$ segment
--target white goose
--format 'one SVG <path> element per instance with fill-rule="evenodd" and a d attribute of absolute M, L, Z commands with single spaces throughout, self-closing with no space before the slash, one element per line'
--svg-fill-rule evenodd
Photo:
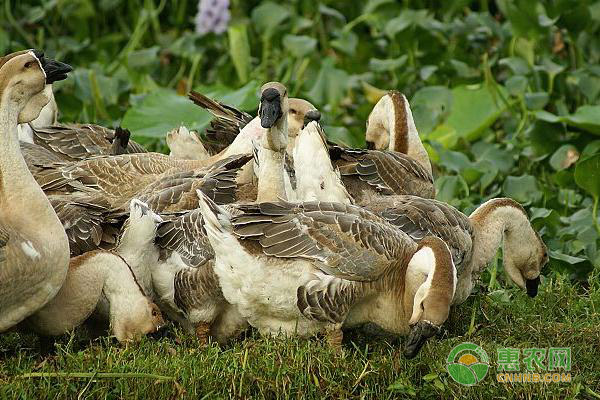
<path fill-rule="evenodd" d="M 0 61 L 0 136 L 3 142 L 3 150 L 0 162 L 0 332 L 7 330 L 42 307 L 55 296 L 65 280 L 69 261 L 69 250 L 67 238 L 61 224 L 46 197 L 28 170 L 20 150 L 16 124 L 34 120 L 49 100 L 44 90 L 45 85 L 64 78 L 71 69 L 68 65 L 44 58 L 42 53 L 28 50 L 3 57 Z"/>
<path fill-rule="evenodd" d="M 456 273 L 448 247 L 438 238 L 425 238 L 419 246 L 405 234 L 378 217 L 360 208 L 336 203 L 267 203 L 237 206 L 235 216 L 200 193 L 200 205 L 208 237 L 215 253 L 214 269 L 225 299 L 253 326 L 263 334 L 279 334 L 307 336 L 326 331 L 331 344 L 340 345 L 343 328 L 371 322 L 395 334 L 409 334 L 405 351 L 407 357 L 414 357 L 427 339 L 435 334 L 448 316 L 456 285 Z"/>
<path fill-rule="evenodd" d="M 485 268 L 492 260 L 501 244 L 503 244 L 504 264 L 509 277 L 521 288 L 526 289 L 530 296 L 536 296 L 540 272 L 548 259 L 546 246 L 530 224 L 525 209 L 514 200 L 505 198 L 492 199 L 482 205 L 468 217 L 450 205 L 436 200 L 407 195 L 391 196 L 392 201 L 381 204 L 367 204 L 365 208 L 375 211 L 387 220 L 401 229 L 417 242 L 427 236 L 436 236 L 445 241 L 451 249 L 458 272 L 458 286 L 454 301 L 454 305 L 463 302 L 471 293 L 474 283 Z M 311 155 L 312 165 L 301 162 L 296 166 L 297 191 L 302 200 L 325 201 L 333 201 L 351 204 L 353 200 L 346 190 L 337 170 L 333 166 L 329 159 L 320 128 L 317 123 L 312 122 L 299 135 L 297 152 Z"/>

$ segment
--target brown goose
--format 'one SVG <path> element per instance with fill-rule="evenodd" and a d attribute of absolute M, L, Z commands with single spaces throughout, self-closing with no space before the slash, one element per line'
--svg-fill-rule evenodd
<path fill-rule="evenodd" d="M 332 344 L 339 345 L 342 337 L 341 328 L 372 322 L 395 334 L 409 334 L 405 351 L 407 357 L 415 356 L 425 341 L 436 333 L 447 317 L 456 285 L 456 273 L 448 247 L 441 240 L 432 237 L 424 240 L 419 246 L 404 233 L 373 214 L 358 207 L 335 203 L 266 203 L 236 206 L 237 216 L 232 214 L 199 193 L 200 204 L 207 234 L 215 253 L 214 269 L 226 300 L 237 308 L 242 317 L 264 334 L 294 334 L 305 336 L 326 331 Z"/>
<path fill-rule="evenodd" d="M 54 297 L 64 282 L 68 267 L 69 257 L 68 241 L 61 224 L 46 197 L 28 170 L 20 150 L 16 124 L 30 122 L 39 116 L 41 110 L 50 100 L 44 90 L 46 85 L 66 78 L 71 68 L 67 65 L 44 57 L 42 53 L 32 50 L 26 50 L 0 58 L 0 134 L 4 143 L 0 160 L 0 332 L 7 330 L 38 310 Z"/>
<path fill-rule="evenodd" d="M 405 154 L 418 163 L 430 174 L 432 173 L 431 165 L 428 154 L 421 141 L 415 125 L 409 103 L 405 96 L 401 93 L 397 91 L 390 91 L 380 99 L 373 109 L 368 118 L 367 122 L 366 137 L 367 147 L 371 149 L 394 151 L 398 153 Z"/>
<path fill-rule="evenodd" d="M 177 321 L 187 330 L 196 333 L 200 341 L 205 343 L 209 335 L 220 342 L 224 342 L 248 325 L 239 315 L 236 309 L 229 306 L 224 300 L 216 276 L 213 271 L 214 254 L 206 236 L 200 211 L 196 209 L 186 213 L 172 216 L 164 215 L 165 221 L 158 226 L 155 242 L 149 241 L 145 254 L 160 253 L 157 263 L 144 263 L 144 267 L 135 272 L 142 282 L 147 282 L 151 278 L 155 301 L 170 318 Z M 278 82 L 264 84 L 261 92 L 260 113 L 261 124 L 267 131 L 257 149 L 258 166 L 256 172 L 258 179 L 257 195 L 260 202 L 285 197 L 283 178 L 283 156 L 287 145 L 286 118 L 281 117 L 287 113 L 287 96 L 285 87 Z M 155 228 L 147 227 L 148 231 Z M 211 323 L 207 324 L 207 317 Z"/>
<path fill-rule="evenodd" d="M 382 217 L 398 227 L 416 241 L 428 236 L 437 236 L 449 244 L 458 272 L 458 284 L 454 304 L 461 304 L 471 293 L 474 283 L 485 268 L 493 259 L 502 244 L 504 268 L 512 281 L 518 286 L 526 290 L 528 295 L 533 297 L 537 294 L 541 270 L 548 260 L 547 247 L 530 224 L 526 211 L 519 203 L 509 198 L 497 198 L 489 200 L 479 207 L 468 217 L 448 204 L 430 199 L 424 199 L 413 196 L 404 196 L 396 200 L 393 207 L 381 213 Z"/>

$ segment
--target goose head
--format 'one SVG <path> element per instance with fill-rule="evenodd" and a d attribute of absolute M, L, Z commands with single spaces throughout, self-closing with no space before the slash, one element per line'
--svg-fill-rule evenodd
<path fill-rule="evenodd" d="M 267 133 L 263 138 L 263 145 L 267 148 L 274 151 L 282 151 L 287 147 L 288 137 L 287 117 L 289 109 L 289 104 L 286 87 L 282 84 L 278 82 L 270 82 L 263 85 L 261 89 L 261 95 L 259 109 L 259 116 L 262 128 L 268 129 Z"/>
<path fill-rule="evenodd" d="M 530 297 L 535 297 L 538 292 L 538 287 L 540 283 L 540 276 L 542 268 L 546 265 L 549 259 L 547 247 L 527 219 L 527 223 L 516 229 L 507 229 L 504 234 L 503 253 L 503 259 L 504 267 L 509 277 L 516 285 L 525 290 Z M 522 245 L 525 243 L 529 245 Z"/>
<path fill-rule="evenodd" d="M 289 98 L 288 125 L 288 129 L 289 137 L 293 138 L 297 136 L 302 129 L 311 121 L 320 121 L 321 113 L 309 102 L 303 99 L 295 98 Z"/>
<path fill-rule="evenodd" d="M 427 170 L 431 173 L 431 164 L 427 153 L 419 137 L 414 121 L 408 100 L 403 94 L 397 91 L 389 91 L 375 105 L 367 120 L 366 133 L 366 141 L 368 149 L 373 149 L 394 151 L 406 154 L 417 161 Z"/>
<path fill-rule="evenodd" d="M 450 308 L 456 289 L 457 280 L 456 271 L 449 248 L 441 239 L 434 237 L 426 237 L 420 243 L 409 263 L 407 270 L 407 280 L 417 281 L 417 287 L 412 300 L 412 313 L 409 322 L 411 329 L 405 345 L 404 354 L 407 358 L 412 358 L 417 354 L 427 339 L 435 335 L 439 330 L 448 317 Z M 407 282 L 407 287 L 415 287 L 415 282 Z"/>
<path fill-rule="evenodd" d="M 165 323 L 160 310 L 147 296 L 128 296 L 127 301 L 122 304 L 116 305 L 111 304 L 111 308 L 110 323 L 113 334 L 119 342 L 127 342 L 136 341 L 148 334 L 156 332 L 162 328 Z"/>
<path fill-rule="evenodd" d="M 10 54 L 0 59 L 0 98 L 2 102 L 7 101 L 19 110 L 18 123 L 27 123 L 37 118 L 43 107 L 47 105 L 50 100 L 46 87 L 56 81 L 64 79 L 71 70 L 70 66 L 44 57 L 43 53 L 35 50 L 28 50 Z"/>

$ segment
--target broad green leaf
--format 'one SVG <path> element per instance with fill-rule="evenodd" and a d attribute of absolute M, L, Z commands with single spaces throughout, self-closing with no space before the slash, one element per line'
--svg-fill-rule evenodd
<path fill-rule="evenodd" d="M 245 83 L 248 81 L 249 72 L 251 67 L 251 57 L 250 48 L 247 31 L 247 24 L 244 23 L 238 24 L 231 25 L 228 29 L 229 49 L 229 53 L 235 68 L 240 82 Z"/>
<path fill-rule="evenodd" d="M 128 67 L 133 68 L 139 68 L 148 66 L 157 65 L 159 61 L 158 53 L 160 49 L 157 45 L 149 48 L 137 50 L 130 52 L 127 56 L 127 63 Z"/>
<path fill-rule="evenodd" d="M 533 203 L 535 203 L 541 199 L 542 193 L 539 189 L 536 178 L 530 175 L 525 174 L 521 176 L 508 176 L 505 180 L 502 191 L 505 196 L 509 197 L 522 204 L 527 205 Z"/>
<path fill-rule="evenodd" d="M 380 6 L 384 4 L 390 3 L 394 3 L 396 1 L 394 0 L 369 0 L 364 6 L 362 14 L 367 14 L 371 13 L 377 9 Z"/>
<path fill-rule="evenodd" d="M 553 168 L 558 171 L 569 168 L 572 165 L 576 163 L 579 158 L 579 153 L 576 147 L 570 144 L 566 144 L 558 148 L 554 153 L 550 159 L 549 162 L 552 167 Z"/>
<path fill-rule="evenodd" d="M 253 80 L 237 90 L 221 85 L 211 86 L 201 86 L 196 88 L 196 90 L 211 98 L 218 100 L 223 103 L 240 109 L 246 111 L 252 111 L 257 109 L 259 100 L 259 90 L 260 86 L 259 82 Z"/>
<path fill-rule="evenodd" d="M 455 137 L 455 128 L 447 126 L 447 129 L 442 129 L 439 125 L 443 123 L 451 109 L 453 100 L 452 93 L 448 88 L 441 86 L 430 86 L 419 89 L 410 100 L 410 104 L 416 126 L 420 134 L 429 138 L 429 134 L 437 127 L 437 131 L 444 131 L 437 134 L 438 141 L 443 142 L 438 139 L 444 137 L 444 143 L 445 147 L 451 147 L 456 143 L 449 137 L 450 131 Z M 446 146 L 446 143 L 454 142 L 450 146 Z"/>
<path fill-rule="evenodd" d="M 204 128 L 211 119 L 211 115 L 194 104 L 185 96 L 178 96 L 175 91 L 167 89 L 159 89 L 145 97 L 140 104 L 128 110 L 125 115 L 122 122 L 122 126 L 130 130 L 134 136 L 143 136 L 163 138 L 167 132 L 184 124 L 190 130 L 199 130 Z"/>
<path fill-rule="evenodd" d="M 597 154 L 581 160 L 577 164 L 575 170 L 575 180 L 577 185 L 592 195 L 596 199 L 600 197 L 600 154 Z"/>
<path fill-rule="evenodd" d="M 371 58 L 369 62 L 369 69 L 378 72 L 392 71 L 401 67 L 406 63 L 408 57 L 405 55 L 394 59 L 383 59 Z"/>
<path fill-rule="evenodd" d="M 506 66 L 511 69 L 514 74 L 523 75 L 528 75 L 531 70 L 529 65 L 525 59 L 518 57 L 510 57 L 504 58 L 499 60 L 499 65 Z"/>
<path fill-rule="evenodd" d="M 482 140 L 473 145 L 472 150 L 476 160 L 481 161 L 487 161 L 501 172 L 508 173 L 512 168 L 514 164 L 514 158 L 512 154 L 499 146 L 499 144 L 489 143 Z"/>
<path fill-rule="evenodd" d="M 268 38 L 273 34 L 274 30 L 286 20 L 290 15 L 290 11 L 285 7 L 273 2 L 268 1 L 262 3 L 257 7 L 252 10 L 251 17 L 254 26 Z"/>
<path fill-rule="evenodd" d="M 455 129 L 458 136 L 470 141 L 472 141 L 480 137 L 494 122 L 506 108 L 505 104 L 494 98 L 487 86 L 480 85 L 474 89 L 469 86 L 458 86 L 452 90 L 452 108 L 448 117 L 444 124 L 449 126 Z"/>
<path fill-rule="evenodd" d="M 284 36 L 283 43 L 285 47 L 294 57 L 299 58 L 305 57 L 315 50 L 317 44 L 317 40 L 313 38 L 308 36 L 304 36 L 290 35 L 289 34 Z"/>
<path fill-rule="evenodd" d="M 566 122 L 569 124 L 595 134 L 600 135 L 600 105 L 585 105 L 578 108 L 575 113 L 565 118 Z"/>
<path fill-rule="evenodd" d="M 513 75 L 505 82 L 505 86 L 509 94 L 514 96 L 518 96 L 523 95 L 528 85 L 528 81 L 525 76 L 519 75 Z"/>
<path fill-rule="evenodd" d="M 346 147 L 357 148 L 361 148 L 365 146 L 365 141 L 364 136 L 358 138 L 350 133 L 347 128 L 343 127 L 335 126 L 324 126 L 323 129 L 328 139 L 332 141 L 337 144 L 342 145 Z"/>
<path fill-rule="evenodd" d="M 344 96 L 345 96 L 349 79 L 348 73 L 344 70 L 335 68 L 333 58 L 325 58 L 321 64 L 321 68 L 313 85 L 308 94 L 309 98 L 319 104 L 329 104 L 336 107 Z"/>
<path fill-rule="evenodd" d="M 576 264 L 585 261 L 587 261 L 583 258 L 568 255 L 557 251 L 554 251 L 550 250 L 549 254 L 551 258 L 560 260 L 566 262 L 570 264 Z"/>
<path fill-rule="evenodd" d="M 334 33 L 336 38 L 330 41 L 331 46 L 336 49 L 345 53 L 350 56 L 355 56 L 356 50 L 358 43 L 358 35 L 351 31 L 346 31 L 342 30 Z"/>
<path fill-rule="evenodd" d="M 600 140 L 595 140 L 589 143 L 588 143 L 584 149 L 581 154 L 581 158 L 583 159 L 595 154 L 600 153 Z"/>
<path fill-rule="evenodd" d="M 542 92 L 535 92 L 533 93 L 526 93 L 524 96 L 526 106 L 530 110 L 539 110 L 545 107 L 549 101 L 549 97 L 548 93 Z"/>
<path fill-rule="evenodd" d="M 445 202 L 453 203 L 457 199 L 463 198 L 469 196 L 469 188 L 467 184 L 461 176 L 443 176 L 435 180 L 436 192 L 436 199 Z"/>

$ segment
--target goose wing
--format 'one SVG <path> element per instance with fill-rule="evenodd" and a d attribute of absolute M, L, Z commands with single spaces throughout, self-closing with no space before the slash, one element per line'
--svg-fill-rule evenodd
<path fill-rule="evenodd" d="M 124 129 L 118 128 L 114 130 L 96 125 L 89 124 L 85 125 L 75 124 L 60 125 L 38 128 L 32 127 L 33 133 L 34 143 L 42 146 L 55 153 L 65 160 L 69 161 L 82 160 L 90 157 L 99 155 L 124 154 L 147 152 L 142 146 L 134 141 L 129 139 L 130 132 Z"/>
<path fill-rule="evenodd" d="M 354 281 L 370 281 L 375 280 L 391 267 L 408 259 L 416 248 L 416 244 L 405 234 L 373 214 L 360 208 L 338 203 L 311 202 L 295 204 L 280 202 L 235 207 L 242 213 L 231 218 L 235 235 L 241 238 L 259 241 L 265 255 L 286 258 L 302 258 L 314 261 L 323 272 L 334 277 Z"/>
<path fill-rule="evenodd" d="M 334 165 L 338 167 L 343 177 L 355 176 L 372 187 L 386 195 L 395 195 L 412 194 L 431 199 L 435 193 L 432 175 L 413 159 L 404 154 L 391 151 L 368 150 L 358 149 L 348 149 L 333 145 L 330 149 L 330 155 Z"/>
<path fill-rule="evenodd" d="M 425 199 L 415 196 L 399 196 L 394 203 L 394 207 L 388 209 L 382 212 L 381 216 L 407 234 L 414 240 L 418 242 L 424 237 L 430 235 L 438 237 L 447 243 L 450 248 L 458 273 L 462 271 L 463 262 L 471 256 L 473 228 L 467 216 L 448 204 L 432 199 Z"/>
<path fill-rule="evenodd" d="M 212 155 L 218 153 L 224 149 L 233 142 L 237 135 L 245 125 L 249 123 L 253 118 L 252 116 L 231 106 L 222 103 L 209 98 L 196 91 L 191 91 L 189 97 L 195 104 L 203 108 L 212 114 L 216 118 L 211 121 L 210 127 L 206 129 L 205 133 L 207 140 L 202 142 Z"/>

